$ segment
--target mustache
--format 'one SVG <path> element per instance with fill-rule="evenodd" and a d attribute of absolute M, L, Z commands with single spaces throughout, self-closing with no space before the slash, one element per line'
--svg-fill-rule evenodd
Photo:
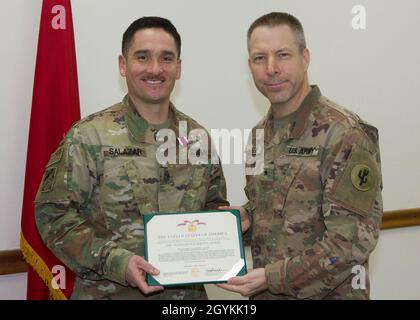
<path fill-rule="evenodd" d="M 284 83 L 290 80 L 286 79 L 270 79 L 263 82 L 266 85 L 276 85 Z"/>

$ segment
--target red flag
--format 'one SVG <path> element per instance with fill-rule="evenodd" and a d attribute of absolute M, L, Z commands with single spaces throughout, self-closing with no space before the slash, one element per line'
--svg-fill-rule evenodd
<path fill-rule="evenodd" d="M 50 157 L 74 122 L 80 119 L 80 112 L 75 48 L 72 17 L 70 0 L 44 0 L 42 7 L 34 82 L 27 157 L 21 228 L 21 250 L 29 265 L 27 295 L 27 299 L 46 299 L 50 298 L 65 299 L 71 296 L 74 284 L 74 275 L 69 269 L 65 269 L 66 282 L 59 281 L 55 282 L 55 289 L 52 282 L 53 276 L 64 276 L 53 266 L 64 266 L 43 243 L 37 230 L 34 213 L 34 200 L 46 166 Z"/>

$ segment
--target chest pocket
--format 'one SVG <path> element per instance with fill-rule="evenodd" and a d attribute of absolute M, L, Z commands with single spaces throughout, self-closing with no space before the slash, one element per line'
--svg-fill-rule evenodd
<path fill-rule="evenodd" d="M 267 212 L 274 212 L 274 215 L 281 215 L 292 184 L 301 169 L 302 164 L 299 160 L 283 158 L 282 161 L 277 161 L 273 164 L 269 164 L 265 166 L 263 173 L 255 177 L 255 188 L 257 202 L 256 204 L 259 209 L 258 211 Z"/>
<path fill-rule="evenodd" d="M 204 209 L 203 208 L 205 204 L 209 181 L 209 165 L 169 165 L 167 169 L 169 179 L 169 183 L 165 184 L 161 184 L 159 198 L 159 207 L 161 211 L 167 211 L 174 210 L 184 212 Z"/>
<path fill-rule="evenodd" d="M 131 161 L 128 159 L 118 158 L 107 161 L 104 166 L 104 173 L 101 185 L 100 197 L 101 207 L 105 217 L 107 228 L 113 232 L 115 240 L 122 239 L 132 239 L 142 235 L 143 231 L 142 221 L 134 194 L 128 168 Z"/>
<path fill-rule="evenodd" d="M 134 198 L 137 206 L 141 214 L 146 214 L 158 212 L 157 196 L 159 187 L 159 178 L 157 173 L 157 169 L 154 163 L 147 165 L 146 161 L 143 161 L 141 167 L 134 161 L 129 161 L 124 164 L 124 168 L 129 180 Z"/>

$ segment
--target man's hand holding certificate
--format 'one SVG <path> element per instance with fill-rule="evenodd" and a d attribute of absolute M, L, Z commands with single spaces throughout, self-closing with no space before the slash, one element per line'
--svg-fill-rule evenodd
<path fill-rule="evenodd" d="M 242 237 L 239 210 L 226 211 L 158 214 L 144 215 L 145 229 L 145 250 L 146 260 L 161 271 L 158 276 L 147 275 L 148 285 L 170 286 L 189 285 L 195 283 L 217 283 L 226 282 L 229 278 L 246 274 L 246 268 L 245 257 L 242 242 Z"/>

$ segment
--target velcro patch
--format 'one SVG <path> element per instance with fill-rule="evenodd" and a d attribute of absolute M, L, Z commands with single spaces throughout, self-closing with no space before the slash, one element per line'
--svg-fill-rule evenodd
<path fill-rule="evenodd" d="M 358 146 L 354 146 L 351 154 L 341 174 L 337 177 L 332 190 L 332 198 L 343 204 L 348 208 L 353 209 L 361 213 L 369 213 L 375 200 L 379 186 L 379 180 L 380 180 L 378 167 L 374 159 L 374 155 Z"/>
<path fill-rule="evenodd" d="M 118 157 L 122 156 L 139 157 L 145 157 L 145 150 L 140 148 L 131 147 L 117 148 L 111 147 L 104 151 L 104 156 L 107 157 Z"/>
<path fill-rule="evenodd" d="M 63 147 L 59 147 L 51 156 L 49 161 L 47 165 L 47 167 L 57 163 L 61 160 L 63 155 L 64 149 Z"/>
<path fill-rule="evenodd" d="M 362 191 L 368 191 L 372 189 L 374 187 L 375 179 L 373 172 L 374 172 L 372 168 L 371 169 L 368 165 L 362 164 L 358 164 L 354 166 L 351 172 L 351 181 L 353 185 L 357 190 Z"/>
<path fill-rule="evenodd" d="M 307 157 L 314 156 L 318 156 L 319 150 L 318 146 L 312 147 L 291 146 L 289 144 L 286 149 L 286 154 L 290 156 L 309 156 Z"/>
<path fill-rule="evenodd" d="M 41 191 L 42 193 L 46 193 L 52 191 L 55 181 L 57 172 L 57 168 L 55 167 L 50 167 L 46 169 L 43 180 L 42 179 Z"/>

